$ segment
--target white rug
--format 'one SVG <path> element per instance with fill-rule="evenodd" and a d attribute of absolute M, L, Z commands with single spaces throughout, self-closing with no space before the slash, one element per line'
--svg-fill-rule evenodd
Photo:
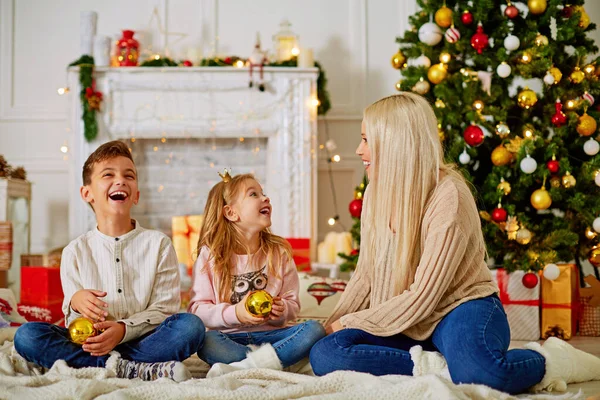
<path fill-rule="evenodd" d="M 378 377 L 362 373 L 343 371 L 336 372 L 323 377 L 318 377 L 289 372 L 256 369 L 236 372 L 216 378 L 206 379 L 196 378 L 178 384 L 165 378 L 151 382 L 115 378 L 114 357 L 110 359 L 106 368 L 93 368 L 75 369 L 68 367 L 64 361 L 57 361 L 49 371 L 44 371 L 20 357 L 14 350 L 12 342 L 6 341 L 0 348 L 0 399 L 42 399 L 46 400 L 72 398 L 81 399 L 198 399 L 312 399 L 475 399 L 584 399 L 582 394 L 549 395 L 545 394 L 512 396 L 502 393 L 481 385 L 456 385 L 441 377 L 434 375 L 415 377 L 393 375 Z M 203 376 L 206 371 L 206 364 L 194 357 L 185 361 L 194 377 Z"/>

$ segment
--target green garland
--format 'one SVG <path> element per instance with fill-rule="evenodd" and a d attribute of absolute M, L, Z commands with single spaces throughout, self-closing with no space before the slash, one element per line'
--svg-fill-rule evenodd
<path fill-rule="evenodd" d="M 82 106 L 82 118 L 84 125 L 84 136 L 88 142 L 94 140 L 98 133 L 98 125 L 96 119 L 96 110 L 91 108 L 86 97 L 86 92 L 88 88 L 92 88 L 93 79 L 94 61 L 93 57 L 88 55 L 84 55 L 75 61 L 69 64 L 69 67 L 74 66 L 79 66 L 79 80 L 81 88 L 80 95 L 80 99 Z"/>
<path fill-rule="evenodd" d="M 179 65 L 171 59 L 167 57 L 161 57 L 157 59 L 153 58 L 149 59 L 140 64 L 141 67 L 175 67 Z"/>

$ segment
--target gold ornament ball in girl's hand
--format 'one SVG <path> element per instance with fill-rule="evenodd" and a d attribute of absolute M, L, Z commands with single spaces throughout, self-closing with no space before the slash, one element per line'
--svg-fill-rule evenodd
<path fill-rule="evenodd" d="M 98 332 L 94 327 L 92 321 L 84 317 L 80 317 L 75 319 L 69 324 L 68 329 L 71 341 L 77 344 L 83 344 L 87 338 L 92 336 L 96 336 Z"/>
<path fill-rule="evenodd" d="M 259 291 L 252 292 L 247 298 L 245 305 L 246 310 L 252 315 L 256 317 L 267 317 L 270 313 L 272 308 L 273 298 L 269 293 L 264 290 L 257 290 Z"/>

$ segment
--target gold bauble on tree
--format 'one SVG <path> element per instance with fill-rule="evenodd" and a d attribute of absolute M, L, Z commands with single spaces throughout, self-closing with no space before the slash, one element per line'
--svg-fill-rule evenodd
<path fill-rule="evenodd" d="M 391 61 L 392 67 L 395 69 L 401 69 L 406 67 L 407 57 L 399 50 L 397 53 L 392 56 Z"/>
<path fill-rule="evenodd" d="M 499 145 L 492 151 L 491 157 L 492 163 L 496 166 L 503 166 L 509 164 L 512 160 L 512 155 L 503 145 Z"/>
<path fill-rule="evenodd" d="M 509 195 L 512 189 L 510 183 L 504 180 L 504 178 L 501 178 L 501 180 L 499 184 L 497 185 L 497 189 L 502 191 L 504 195 Z"/>
<path fill-rule="evenodd" d="M 587 239 L 591 240 L 595 238 L 598 234 L 598 233 L 594 231 L 594 230 L 589 227 L 587 227 L 585 231 L 585 235 Z"/>
<path fill-rule="evenodd" d="M 562 72 L 556 67 L 551 67 L 548 72 L 553 76 L 555 82 L 553 83 L 558 84 L 562 78 Z"/>
<path fill-rule="evenodd" d="M 415 92 L 422 95 L 426 94 L 430 89 L 430 85 L 428 81 L 427 81 L 422 78 L 420 78 L 420 80 L 416 83 L 412 89 Z"/>
<path fill-rule="evenodd" d="M 402 82 L 402 80 L 400 80 L 396 82 L 395 87 L 397 91 L 402 91 L 402 86 L 401 88 Z"/>
<path fill-rule="evenodd" d="M 246 310 L 252 315 L 256 317 L 265 317 L 269 315 L 272 308 L 273 298 L 267 291 L 263 290 L 259 290 L 253 292 L 247 297 L 245 305 Z"/>
<path fill-rule="evenodd" d="M 546 46 L 550 43 L 549 42 L 548 38 L 544 35 L 538 33 L 538 34 L 535 39 L 534 43 L 539 47 L 540 46 Z"/>
<path fill-rule="evenodd" d="M 586 11 L 583 6 L 574 6 L 573 8 L 573 12 L 578 12 L 582 15 L 580 15 L 580 20 L 578 25 L 583 29 L 586 29 L 589 25 L 591 21 L 589 15 Z"/>
<path fill-rule="evenodd" d="M 582 82 L 585 78 L 585 74 L 579 67 L 575 67 L 574 71 L 571 73 L 570 78 L 570 79 L 573 83 L 578 84 Z"/>
<path fill-rule="evenodd" d="M 533 14 L 537 15 L 541 14 L 545 12 L 547 8 L 547 1 L 545 0 L 528 0 L 528 5 L 529 11 Z"/>
<path fill-rule="evenodd" d="M 442 82 L 447 76 L 447 70 L 445 65 L 441 63 L 434 65 L 430 67 L 427 74 L 428 80 L 434 84 L 438 84 Z"/>
<path fill-rule="evenodd" d="M 445 135 L 445 131 L 443 129 L 441 124 L 439 124 L 437 125 L 438 129 L 438 135 L 440 139 L 440 141 L 444 141 L 446 137 Z"/>
<path fill-rule="evenodd" d="M 595 245 L 597 246 L 592 247 L 588 255 L 588 260 L 593 266 L 597 268 L 600 267 L 600 245 Z"/>
<path fill-rule="evenodd" d="M 576 129 L 578 133 L 582 136 L 589 136 L 596 132 L 597 128 L 597 124 L 594 118 L 590 116 L 586 113 L 579 117 L 578 122 Z"/>
<path fill-rule="evenodd" d="M 584 67 L 584 71 L 587 77 L 590 78 L 595 76 L 596 68 L 597 67 L 593 64 L 589 64 Z"/>
<path fill-rule="evenodd" d="M 78 344 L 83 344 L 88 337 L 96 336 L 98 332 L 94 326 L 93 321 L 83 317 L 74 319 L 69 325 L 68 328 L 69 335 L 72 342 Z"/>
<path fill-rule="evenodd" d="M 453 15 L 452 10 L 444 5 L 444 6 L 437 10 L 434 17 L 436 24 L 443 28 L 447 28 L 451 26 L 452 22 L 452 19 Z"/>
<path fill-rule="evenodd" d="M 576 180 L 574 176 L 570 174 L 570 173 L 568 170 L 562 178 L 562 184 L 566 189 L 571 188 L 575 186 L 576 184 Z"/>
<path fill-rule="evenodd" d="M 544 210 L 549 208 L 552 204 L 552 200 L 547 190 L 543 187 L 532 193 L 530 199 L 532 206 L 538 210 Z"/>
<path fill-rule="evenodd" d="M 561 178 L 557 176 L 555 176 L 550 179 L 550 183 L 553 188 L 557 188 L 561 187 Z"/>
<path fill-rule="evenodd" d="M 517 231 L 516 236 L 516 240 L 519 244 L 524 245 L 528 244 L 531 240 L 533 235 L 529 230 L 523 227 L 522 227 Z"/>
<path fill-rule="evenodd" d="M 510 129 L 508 125 L 502 122 L 501 122 L 496 125 L 496 134 L 502 139 L 506 137 L 510 134 Z"/>
<path fill-rule="evenodd" d="M 532 90 L 526 87 L 525 88 L 525 89 L 521 91 L 518 95 L 518 103 L 521 108 L 529 109 L 529 108 L 534 106 L 537 102 L 537 97 L 536 93 Z"/>

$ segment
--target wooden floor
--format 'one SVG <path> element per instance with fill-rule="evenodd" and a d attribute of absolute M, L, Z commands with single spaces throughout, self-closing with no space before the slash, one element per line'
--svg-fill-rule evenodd
<path fill-rule="evenodd" d="M 589 337 L 577 336 L 568 341 L 570 344 L 579 349 L 594 355 L 600 357 L 600 337 Z M 572 384 L 568 386 L 568 392 L 577 393 L 581 390 L 584 396 L 583 399 L 596 400 L 600 400 L 600 381 L 595 381 L 579 384 Z M 528 342 L 520 341 L 513 341 L 511 344 L 511 348 L 519 348 Z"/>

